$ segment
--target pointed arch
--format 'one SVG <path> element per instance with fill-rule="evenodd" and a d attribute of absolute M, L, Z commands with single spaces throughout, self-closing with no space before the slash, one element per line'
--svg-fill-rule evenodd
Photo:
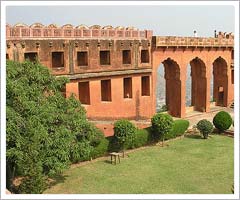
<path fill-rule="evenodd" d="M 228 66 L 226 60 L 220 56 L 216 59 L 214 60 L 213 65 L 213 96 L 217 106 L 227 106 L 228 86 Z"/>
<path fill-rule="evenodd" d="M 207 102 L 207 95 L 208 93 L 206 71 L 206 66 L 202 59 L 196 57 L 190 61 L 191 71 L 191 77 L 192 81 L 191 94 L 191 103 L 194 108 L 194 110 L 202 112 L 206 112 L 209 102 Z M 210 87 L 209 90 L 210 92 Z"/>
<path fill-rule="evenodd" d="M 181 115 L 181 93 L 182 93 L 181 89 L 180 72 L 180 68 L 177 62 L 174 60 L 170 58 L 166 58 L 162 63 L 164 67 L 164 76 L 166 83 L 166 94 L 165 99 L 166 97 L 166 103 L 168 110 L 169 114 L 173 115 L 171 116 L 180 117 Z"/>

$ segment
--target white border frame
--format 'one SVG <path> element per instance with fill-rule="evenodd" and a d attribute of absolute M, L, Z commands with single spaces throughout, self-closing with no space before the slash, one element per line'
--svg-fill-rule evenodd
<path fill-rule="evenodd" d="M 87 195 L 81 194 L 52 194 L 54 195 L 46 194 L 30 194 L 26 195 L 20 194 L 5 194 L 6 176 L 6 130 L 6 65 L 5 67 L 6 59 L 6 34 L 5 36 L 6 28 L 6 6 L 21 6 L 25 5 L 32 6 L 56 6 L 55 1 L 1 1 L 1 34 L 2 38 L 1 45 L 1 160 L 1 198 L 4 199 L 71 199 L 238 199 L 239 197 L 239 134 L 234 134 L 234 182 L 235 194 L 173 194 L 141 194 L 137 195 L 133 194 L 123 195 L 116 195 L 91 194 Z M 234 63 L 235 68 L 234 81 L 235 79 L 234 88 L 234 97 L 235 101 L 234 116 L 235 119 L 234 124 L 235 133 L 238 133 L 239 129 L 239 88 L 238 90 L 239 82 L 239 12 L 239 1 L 164 1 L 104 1 L 58 1 L 57 6 L 80 5 L 87 5 L 91 6 L 100 5 L 111 5 L 115 6 L 120 5 L 154 5 L 158 6 L 163 5 L 232 5 L 235 9 L 235 28 Z"/>

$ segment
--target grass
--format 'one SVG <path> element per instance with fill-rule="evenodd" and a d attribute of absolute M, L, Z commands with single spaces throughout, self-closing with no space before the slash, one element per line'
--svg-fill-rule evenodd
<path fill-rule="evenodd" d="M 231 193 L 231 187 L 233 183 L 233 168 L 234 164 L 233 151 L 233 138 L 219 135 L 214 135 L 206 140 L 196 137 L 186 137 L 181 140 L 170 141 L 168 147 L 164 147 L 154 146 L 130 153 L 128 158 L 121 158 L 121 163 L 115 166 L 106 161 L 99 161 L 75 168 L 66 170 L 59 182 L 55 185 L 45 191 L 46 195 L 52 193 L 59 194 L 65 193 L 72 194 L 218 194 Z"/>

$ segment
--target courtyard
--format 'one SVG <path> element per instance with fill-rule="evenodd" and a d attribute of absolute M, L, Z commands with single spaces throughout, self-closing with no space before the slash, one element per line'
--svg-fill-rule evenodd
<path fill-rule="evenodd" d="M 158 146 L 150 146 L 128 153 L 127 157 L 121 159 L 121 163 L 116 165 L 110 164 L 110 157 L 105 157 L 95 162 L 89 162 L 88 164 L 71 168 L 65 171 L 62 176 L 57 178 L 55 183 L 43 193 L 48 194 L 138 194 L 231 194 L 231 190 L 234 175 L 233 170 L 234 163 L 233 150 L 233 138 L 223 135 L 211 135 L 209 139 L 205 140 L 199 135 L 190 135 L 178 140 L 169 141 L 169 146 L 162 147 Z"/>

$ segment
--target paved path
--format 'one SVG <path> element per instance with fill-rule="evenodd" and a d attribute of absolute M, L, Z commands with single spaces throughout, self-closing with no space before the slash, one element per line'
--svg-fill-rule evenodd
<path fill-rule="evenodd" d="M 212 122 L 213 118 L 216 114 L 218 112 L 222 110 L 228 112 L 233 118 L 234 116 L 234 110 L 230 108 L 222 107 L 216 107 L 212 109 L 211 112 L 207 113 L 202 113 L 194 111 L 188 113 L 186 117 L 184 118 L 188 120 L 189 120 L 190 124 L 190 127 L 192 127 L 192 126 L 197 124 L 200 119 L 206 119 Z M 232 129 L 233 131 L 233 129 L 232 125 L 230 129 Z"/>

